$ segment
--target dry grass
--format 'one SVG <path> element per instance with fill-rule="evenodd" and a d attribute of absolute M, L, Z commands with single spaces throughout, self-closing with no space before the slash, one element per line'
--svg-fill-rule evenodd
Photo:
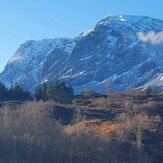
<path fill-rule="evenodd" d="M 107 97 L 78 99 L 74 100 L 73 104 L 56 104 L 51 101 L 45 102 L 42 101 L 38 102 L 27 102 L 17 106 L 13 105 L 5 105 L 0 110 L 0 162 L 25 163 L 32 163 L 36 162 L 41 163 L 50 163 L 54 162 L 59 163 L 77 163 L 109 163 L 107 162 L 114 163 L 129 162 L 133 163 L 140 162 L 151 162 L 146 156 L 146 151 L 152 151 L 153 145 L 146 147 L 146 144 L 143 142 L 146 137 L 146 133 L 158 134 L 158 131 L 161 131 L 161 117 L 157 114 L 161 114 L 163 103 L 155 101 L 151 98 L 141 97 L 135 97 L 118 94 L 113 94 Z M 56 105 L 61 108 L 73 110 L 72 123 L 68 125 L 62 125 L 54 119 L 54 114 Z M 108 116 L 102 116 L 106 114 Z"/>
<path fill-rule="evenodd" d="M 120 127 L 120 124 L 111 122 L 104 122 L 100 120 L 94 119 L 96 120 L 84 120 L 78 123 L 73 125 L 65 126 L 64 130 L 66 134 L 67 132 L 68 134 L 79 133 L 86 133 L 93 132 L 98 135 L 104 139 L 109 139 L 111 135 L 117 131 Z"/>

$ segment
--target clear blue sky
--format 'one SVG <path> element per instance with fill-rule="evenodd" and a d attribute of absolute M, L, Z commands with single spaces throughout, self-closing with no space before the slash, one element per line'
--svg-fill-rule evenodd
<path fill-rule="evenodd" d="M 21 44 L 26 41 L 30 39 L 39 40 L 44 38 L 67 37 L 74 37 L 80 33 L 90 29 L 94 27 L 99 20 L 107 15 L 112 14 L 119 14 L 140 15 L 144 15 L 162 19 L 163 21 L 163 0 L 0 0 L 0 71 L 2 71 L 7 61 L 14 53 Z"/>

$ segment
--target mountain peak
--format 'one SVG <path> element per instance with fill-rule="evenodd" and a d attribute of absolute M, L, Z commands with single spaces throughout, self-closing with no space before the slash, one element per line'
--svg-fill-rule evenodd
<path fill-rule="evenodd" d="M 121 14 L 119 15 L 110 15 L 99 21 L 93 29 L 83 33 L 80 35 L 72 39 L 65 38 L 47 39 L 40 40 L 38 41 L 30 40 L 20 46 L 20 47 L 9 61 L 5 69 L 0 75 L 0 81 L 4 82 L 7 86 L 17 81 L 22 87 L 31 91 L 43 81 L 47 81 L 64 80 L 69 85 L 73 86 L 76 93 L 80 93 L 83 89 L 88 88 L 100 92 L 104 92 L 108 84 L 112 90 L 120 91 L 124 91 L 127 87 L 132 86 L 137 88 L 146 86 L 150 83 L 151 85 L 156 82 L 155 86 L 160 86 L 159 74 L 163 74 L 163 67 L 162 46 L 158 47 L 152 45 L 156 42 L 162 41 L 163 21 L 145 16 L 134 16 Z"/>
<path fill-rule="evenodd" d="M 121 23 L 125 22 L 134 23 L 139 23 L 143 21 L 145 22 L 143 23 L 147 23 L 150 22 L 154 20 L 156 21 L 156 20 L 160 21 L 162 20 L 152 18 L 152 17 L 145 16 L 129 15 L 120 14 L 118 15 L 109 15 L 107 16 L 103 19 L 98 22 L 98 24 L 105 24 L 103 25 L 110 24 Z"/>

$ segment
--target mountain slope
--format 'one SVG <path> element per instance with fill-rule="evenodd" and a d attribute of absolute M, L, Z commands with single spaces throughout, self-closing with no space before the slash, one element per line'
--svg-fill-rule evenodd
<path fill-rule="evenodd" d="M 113 90 L 120 91 L 124 91 L 127 87 L 146 88 L 149 84 L 156 88 L 160 89 L 163 85 L 162 77 L 163 71 L 163 57 L 162 53 L 163 51 L 162 44 L 163 38 L 162 34 L 163 28 L 163 21 L 148 17 L 140 16 L 114 15 L 112 16 L 108 16 L 97 23 L 94 29 L 81 34 L 73 39 L 62 38 L 56 39 L 36 41 L 28 41 L 20 46 L 12 58 L 8 62 L 4 70 L 0 75 L 0 81 L 4 82 L 7 85 L 17 82 L 21 84 L 24 89 L 28 89 L 31 91 L 42 82 L 49 81 L 54 81 L 58 79 L 63 80 L 68 84 L 75 88 L 76 93 L 80 93 L 85 88 L 90 88 L 99 92 L 104 92 L 108 86 Z"/>

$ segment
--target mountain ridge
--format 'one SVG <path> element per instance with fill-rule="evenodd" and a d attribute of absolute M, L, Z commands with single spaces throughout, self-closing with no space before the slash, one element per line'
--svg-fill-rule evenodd
<path fill-rule="evenodd" d="M 145 16 L 111 15 L 113 16 L 108 16 L 98 22 L 94 28 L 86 32 L 84 32 L 73 38 L 44 39 L 39 41 L 35 41 L 31 40 L 23 43 L 6 65 L 4 71 L 0 75 L 0 81 L 4 82 L 7 86 L 11 85 L 13 83 L 18 82 L 23 88 L 31 91 L 41 83 L 44 82 L 59 80 L 64 80 L 69 85 L 73 86 L 77 94 L 82 92 L 86 88 L 92 89 L 92 90 L 103 93 L 109 87 L 115 91 L 123 91 L 129 87 L 133 87 L 141 89 L 145 89 L 149 85 L 156 89 L 160 89 L 163 87 L 163 83 L 162 79 L 163 73 L 162 41 L 163 21 L 161 20 Z"/>

